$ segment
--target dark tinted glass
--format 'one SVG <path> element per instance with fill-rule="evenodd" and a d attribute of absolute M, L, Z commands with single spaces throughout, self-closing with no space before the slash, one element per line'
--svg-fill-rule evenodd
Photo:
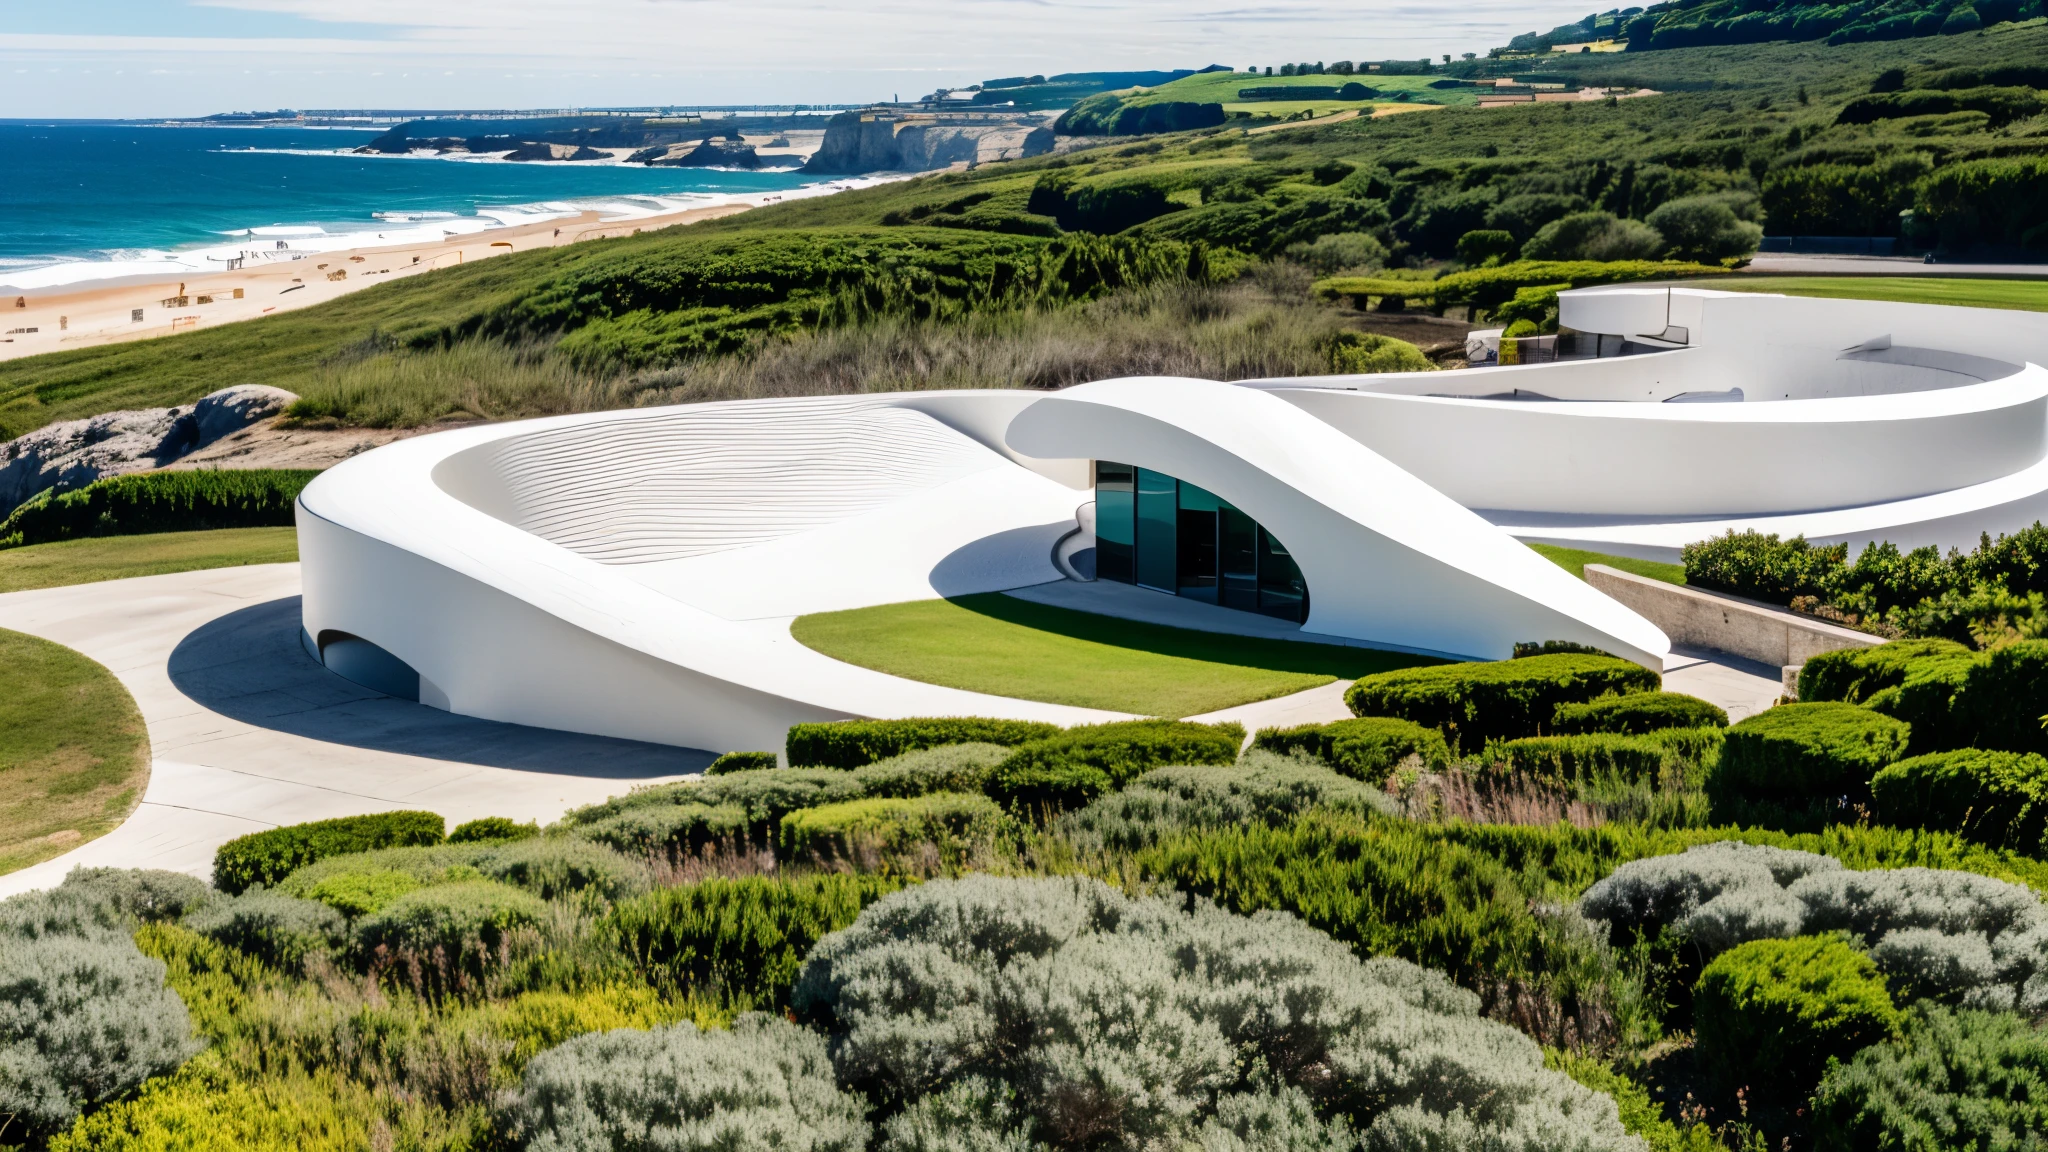
<path fill-rule="evenodd" d="M 1177 484 L 1174 478 L 1142 468 L 1137 468 L 1137 483 L 1136 583 L 1170 593 L 1176 590 L 1177 530 L 1178 507 Z"/>
<path fill-rule="evenodd" d="M 1299 623 L 1305 619 L 1307 610 L 1307 589 L 1297 566 L 1285 547 L 1262 526 L 1259 530 L 1259 612 Z"/>
<path fill-rule="evenodd" d="M 1219 538 L 1220 602 L 1224 607 L 1256 612 L 1258 605 L 1257 568 L 1258 526 L 1249 516 L 1227 504 L 1219 507 Z"/>
<path fill-rule="evenodd" d="M 1135 475 L 1132 466 L 1100 460 L 1096 466 L 1096 570 L 1098 578 L 1130 583 L 1135 579 L 1134 556 L 1135 532 Z"/>
<path fill-rule="evenodd" d="M 1177 590 L 1179 595 L 1212 603 L 1217 602 L 1218 565 L 1217 537 L 1220 502 L 1214 495 L 1199 487 L 1182 481 L 1179 486 L 1177 530 L 1178 537 Z"/>

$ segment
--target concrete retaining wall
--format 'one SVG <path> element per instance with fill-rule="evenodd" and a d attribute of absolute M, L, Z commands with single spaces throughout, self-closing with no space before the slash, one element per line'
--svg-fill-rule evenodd
<path fill-rule="evenodd" d="M 1597 564 L 1587 564 L 1584 569 L 1586 582 L 1660 627 L 1673 644 L 1724 652 L 1777 667 L 1803 664 L 1810 656 L 1829 651 L 1884 643 L 1883 638 L 1807 618 L 1770 605 L 1658 581 Z"/>

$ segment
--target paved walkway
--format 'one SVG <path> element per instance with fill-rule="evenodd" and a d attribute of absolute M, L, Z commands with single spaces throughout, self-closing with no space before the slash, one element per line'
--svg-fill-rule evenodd
<path fill-rule="evenodd" d="M 571 807 L 596 802 L 635 786 L 701 771 L 711 753 L 478 720 L 379 695 L 335 676 L 310 659 L 299 642 L 298 564 L 212 570 L 0 595 L 0 626 L 65 644 L 108 666 L 133 695 L 149 728 L 154 765 L 143 803 L 121 827 L 56 859 L 0 877 L 0 897 L 57 883 L 74 866 L 157 867 L 207 876 L 218 844 L 251 831 L 308 820 L 404 808 L 433 809 L 454 824 L 490 814 L 547 823 Z"/>

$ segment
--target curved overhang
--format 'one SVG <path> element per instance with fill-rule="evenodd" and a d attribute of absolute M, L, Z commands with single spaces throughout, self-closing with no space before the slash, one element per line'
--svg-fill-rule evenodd
<path fill-rule="evenodd" d="M 1670 642 L 1655 626 L 1524 547 L 1469 510 L 1337 429 L 1273 394 L 1216 382 L 1174 378 L 1134 378 L 1086 384 L 1064 390 L 1024 409 L 1009 426 L 1006 442 L 1024 455 L 1045 458 L 1113 459 L 1160 471 L 1214 492 L 1269 529 L 1292 553 L 1310 589 L 1311 612 L 1303 630 L 1404 648 L 1488 659 L 1507 658 L 1516 642 L 1558 640 L 1588 644 L 1660 670 Z"/>

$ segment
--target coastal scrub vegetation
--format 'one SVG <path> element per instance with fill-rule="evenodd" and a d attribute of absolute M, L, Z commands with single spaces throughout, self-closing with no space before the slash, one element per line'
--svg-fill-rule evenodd
<path fill-rule="evenodd" d="M 1049 387 L 1122 373 L 1177 373 L 1215 378 L 1416 369 L 1459 354 L 1454 331 L 1391 315 L 1420 304 L 1542 329 L 1555 322 L 1556 286 L 1613 277 L 1596 269 L 1548 280 L 1520 262 L 1677 261 L 1646 275 L 1698 274 L 1743 260 L 1761 232 L 1881 237 L 1949 253 L 2025 251 L 2048 241 L 2038 183 L 2048 144 L 2034 64 L 2048 47 L 2048 26 L 1989 22 L 1981 31 L 1903 40 L 1750 44 L 1464 62 L 1430 75 L 1372 75 L 1372 83 L 1462 105 L 1472 75 L 1656 91 L 1660 96 L 1483 109 L 1461 105 L 1250 135 L 1226 123 L 771 206 L 681 229 L 501 257 L 381 285 L 311 309 L 166 339 L 75 350 L 0 364 L 0 435 L 115 408 L 184 402 L 229 383 L 267 382 L 301 394 L 292 418 L 305 423 L 392 426 L 718 398 L 953 386 Z M 1316 300 L 1306 285 L 1333 276 L 1413 288 Z M 1238 85 L 1244 78 L 1211 72 L 1179 83 Z M 1451 290 L 1485 270 L 1486 293 Z"/>
<path fill-rule="evenodd" d="M 0 874 L 61 854 L 116 827 L 140 802 L 150 771 L 149 740 L 142 718 L 130 695 L 108 669 L 73 649 L 22 633 L 0 630 Z"/>
<path fill-rule="evenodd" d="M 2039 755 L 1988 748 L 1916 756 L 1919 727 L 1850 701 L 1782 705 L 1736 724 L 1629 663 L 1581 652 L 1365 677 L 1350 696 L 1358 719 L 1254 734 L 1237 727 L 1150 719 L 1061 729 L 972 717 L 798 725 L 781 750 L 789 762 L 637 789 L 537 829 L 503 820 L 473 821 L 444 842 L 440 816 L 405 812 L 281 829 L 221 849 L 212 885 L 165 873 L 79 870 L 55 891 L 0 902 L 0 983 L 33 1012 L 0 1013 L 0 1043 L 26 1075 L 0 1080 L 12 1141 L 33 1149 L 634 1147 L 687 1130 L 731 1147 L 1096 1149 L 1133 1146 L 1672 1150 L 1894 1147 L 1959 1126 L 2017 1146 L 2048 1137 L 2030 1089 L 2048 1075 L 2038 1022 L 2048 1011 L 2048 861 L 2038 836 Z M 1967 650 L 1921 642 L 1816 661 L 1814 685 L 1875 702 L 1922 658 Z M 1934 795 L 1895 826 L 1890 794 Z"/>

